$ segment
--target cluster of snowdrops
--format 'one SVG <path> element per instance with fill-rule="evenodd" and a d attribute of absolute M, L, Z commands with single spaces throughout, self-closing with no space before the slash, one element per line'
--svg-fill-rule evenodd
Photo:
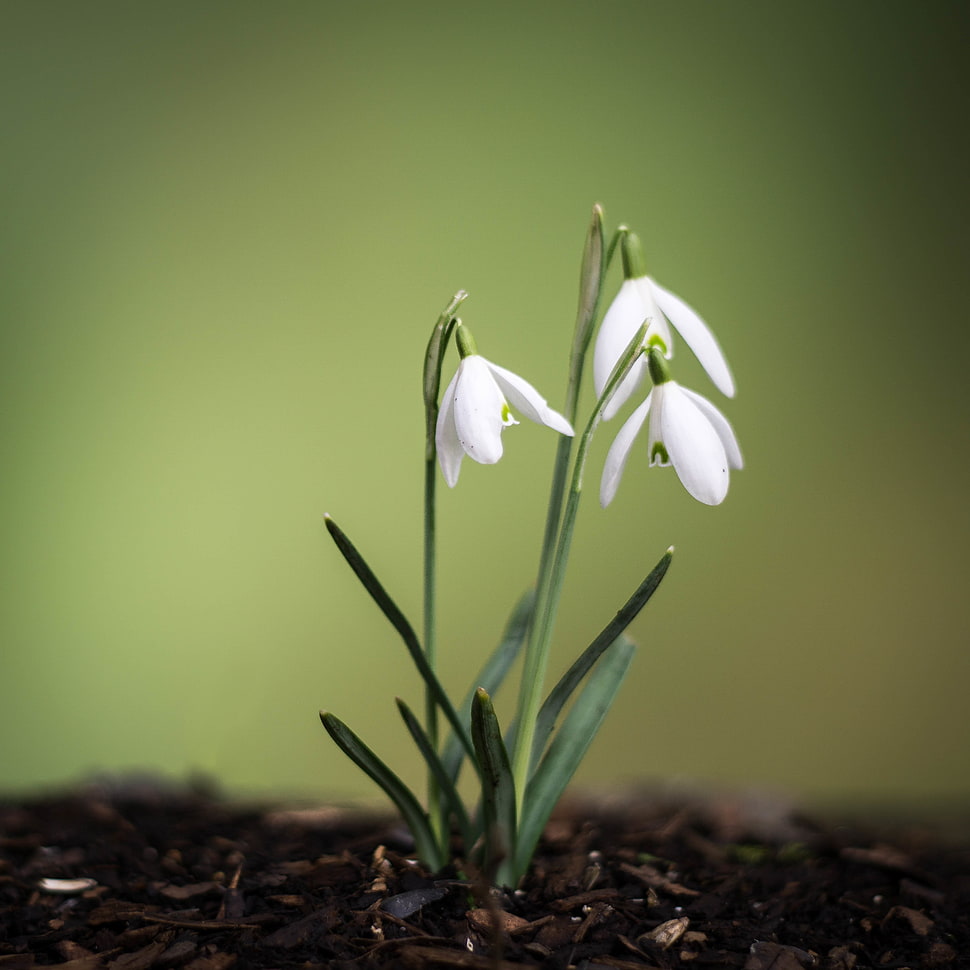
<path fill-rule="evenodd" d="M 321 721 L 338 746 L 385 791 L 409 827 L 420 861 L 436 872 L 452 861 L 498 885 L 514 887 L 528 867 L 545 824 L 601 724 L 629 668 L 636 646 L 624 631 L 658 587 L 672 561 L 669 549 L 549 692 L 543 697 L 546 670 L 591 440 L 601 422 L 608 421 L 646 384 L 647 394 L 618 430 L 608 452 L 600 481 L 600 502 L 605 507 L 615 496 L 625 468 L 643 437 L 650 466 L 671 466 L 690 495 L 708 505 L 721 504 L 728 491 L 730 470 L 742 468 L 741 452 L 729 422 L 711 401 L 671 379 L 675 332 L 696 356 L 718 391 L 731 398 L 735 383 L 717 340 L 702 318 L 690 306 L 647 275 L 639 236 L 621 225 L 606 243 L 601 207 L 594 207 L 581 264 L 579 303 L 570 356 L 564 408 L 561 414 L 526 380 L 480 355 L 468 327 L 456 315 L 467 294 L 458 292 L 436 322 L 425 354 L 423 387 L 426 422 L 422 632 L 420 636 L 353 543 L 328 515 L 326 525 L 340 552 L 402 639 L 425 684 L 424 720 L 400 697 L 398 711 L 428 769 L 424 802 L 351 729 L 332 713 L 321 712 Z M 503 429 L 517 423 L 515 413 L 559 433 L 536 583 L 514 606 L 501 640 L 458 705 L 453 703 L 437 678 L 436 583 L 436 487 L 439 466 L 447 486 L 456 486 L 464 457 L 489 465 L 503 457 Z M 515 716 L 503 730 L 491 702 L 520 655 L 522 660 Z M 624 282 L 596 328 L 604 276 L 617 251 L 622 260 Z M 580 388 L 594 332 L 592 372 L 596 403 L 577 434 Z M 466 806 L 457 787 L 466 762 L 478 781 L 475 805 Z M 456 373 L 440 395 L 443 360 L 452 340 L 460 358 Z"/>

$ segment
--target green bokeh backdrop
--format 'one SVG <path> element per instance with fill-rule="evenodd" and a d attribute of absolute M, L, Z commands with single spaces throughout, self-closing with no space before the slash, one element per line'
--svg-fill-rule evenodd
<path fill-rule="evenodd" d="M 3 450 L 0 680 L 0 789 L 19 790 L 132 767 L 213 774 L 232 791 L 368 799 L 374 790 L 329 743 L 315 713 L 333 708 L 414 782 L 420 774 L 391 698 L 422 696 L 403 650 L 330 546 L 320 518 L 328 511 L 353 535 L 408 612 L 420 611 L 421 359 L 431 323 L 456 288 L 471 292 L 463 313 L 485 355 L 525 375 L 559 405 L 573 317 L 579 256 L 591 203 L 642 232 L 652 275 L 700 309 L 717 331 L 738 379 L 738 398 L 725 404 L 747 458 L 722 508 L 701 507 L 640 454 L 607 512 L 590 496 L 582 510 L 552 669 L 568 664 L 671 542 L 678 554 L 662 591 L 632 629 L 643 651 L 579 779 L 600 786 L 657 778 L 786 788 L 802 799 L 938 800 L 970 797 L 967 569 L 967 240 L 964 3 L 836 2 L 222 3 L 3 3 L 0 297 Z M 443 679 L 460 691 L 534 571 L 554 435 L 527 424 L 506 433 L 506 459 L 490 469 L 466 463 L 459 489 L 441 493 Z M 685 352 L 677 377 L 716 396 Z M 594 449 L 594 483 L 610 436 L 601 434 Z"/>

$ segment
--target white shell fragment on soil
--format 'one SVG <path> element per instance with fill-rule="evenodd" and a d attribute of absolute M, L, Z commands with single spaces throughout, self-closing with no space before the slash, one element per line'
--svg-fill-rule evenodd
<path fill-rule="evenodd" d="M 95 887 L 98 883 L 92 878 L 78 878 L 70 879 L 48 878 L 41 878 L 38 882 L 38 888 L 44 892 L 56 894 L 70 895 L 82 893 Z"/>

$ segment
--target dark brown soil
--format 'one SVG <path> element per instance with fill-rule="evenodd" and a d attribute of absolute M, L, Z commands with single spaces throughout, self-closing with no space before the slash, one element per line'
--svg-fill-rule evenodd
<path fill-rule="evenodd" d="M 77 970 L 336 968 L 430 967 L 669 968 L 771 970 L 970 967 L 970 849 L 912 828 L 887 834 L 809 822 L 774 809 L 725 799 L 676 805 L 656 799 L 571 807 L 551 823 L 530 874 L 517 893 L 491 893 L 454 871 L 434 876 L 410 861 L 407 835 L 395 822 L 332 809 L 276 812 L 231 805 L 202 793 L 131 787 L 92 787 L 74 795 L 0 805 L 0 970 L 56 965 Z"/>

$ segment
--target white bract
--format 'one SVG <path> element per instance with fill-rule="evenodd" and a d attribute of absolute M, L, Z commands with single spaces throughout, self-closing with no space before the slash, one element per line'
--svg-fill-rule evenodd
<path fill-rule="evenodd" d="M 717 388 L 728 397 L 733 397 L 735 390 L 734 382 L 722 351 L 709 327 L 696 312 L 681 299 L 645 275 L 625 279 L 603 319 L 595 344 L 593 367 L 594 383 L 597 395 L 601 394 L 616 363 L 642 324 L 650 321 L 644 344 L 659 344 L 668 360 L 673 352 L 670 324 L 674 327 L 694 353 Z M 611 418 L 638 386 L 645 373 L 647 359 L 641 358 L 620 385 L 603 413 L 604 420 Z"/>
<path fill-rule="evenodd" d="M 458 369 L 443 395 L 437 421 L 435 439 L 440 468 L 449 487 L 456 486 L 462 460 L 465 455 L 482 464 L 495 464 L 503 455 L 501 432 L 507 426 L 518 423 L 511 415 L 510 404 L 528 419 L 570 436 L 574 434 L 572 427 L 562 415 L 548 407 L 547 402 L 532 385 L 517 375 L 490 362 L 477 354 L 469 354 L 461 359 Z"/>
<path fill-rule="evenodd" d="M 646 399 L 623 424 L 609 450 L 604 466 L 600 492 L 601 503 L 605 508 L 615 495 L 634 441 L 649 417 L 647 445 L 651 465 L 673 466 L 681 482 L 692 497 L 708 505 L 719 505 L 728 493 L 729 468 L 740 469 L 743 463 L 738 443 L 729 423 L 716 407 L 700 395 L 670 380 L 656 385 Z"/>

